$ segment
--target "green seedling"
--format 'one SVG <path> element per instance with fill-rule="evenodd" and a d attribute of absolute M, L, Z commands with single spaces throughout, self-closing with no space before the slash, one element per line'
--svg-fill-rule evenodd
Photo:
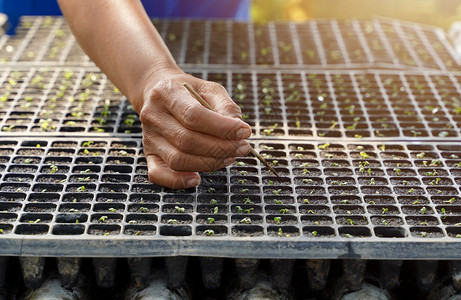
<path fill-rule="evenodd" d="M 183 213 L 185 212 L 185 208 L 183 207 L 175 206 L 174 208 L 177 213 Z"/>
<path fill-rule="evenodd" d="M 215 234 L 214 230 L 209 229 L 207 230 L 206 230 L 202 233 L 207 236 L 211 236 L 215 235 Z"/>
<path fill-rule="evenodd" d="M 242 219 L 241 218 L 240 223 L 245 224 L 251 224 L 252 222 L 251 218 L 247 217 L 246 217 Z"/>
<path fill-rule="evenodd" d="M 276 190 L 271 191 L 274 193 L 272 194 L 278 195 L 283 191 L 280 189 L 278 189 Z"/>
<path fill-rule="evenodd" d="M 453 204 L 456 199 L 453 197 L 448 200 L 443 202 L 450 204 Z"/>
<path fill-rule="evenodd" d="M 363 151 L 359 153 L 360 155 L 363 159 L 367 159 L 370 158 L 370 154 L 369 156 L 365 151 L 364 153 Z"/>
<path fill-rule="evenodd" d="M 99 223 L 105 223 L 109 221 L 107 219 L 109 218 L 106 216 L 101 216 L 98 220 Z"/>
<path fill-rule="evenodd" d="M 244 200 L 244 204 L 254 204 L 252 200 L 248 197 L 247 197 L 242 200 Z"/>
<path fill-rule="evenodd" d="M 348 219 L 345 221 L 351 225 L 356 225 L 356 222 L 355 221 L 351 219 Z"/>
<path fill-rule="evenodd" d="M 288 214 L 289 213 L 289 209 L 288 209 L 284 208 L 286 209 L 281 209 L 278 211 L 282 214 Z"/>

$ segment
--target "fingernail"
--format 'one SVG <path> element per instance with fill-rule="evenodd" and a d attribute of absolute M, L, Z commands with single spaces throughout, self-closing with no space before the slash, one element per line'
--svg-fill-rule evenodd
<path fill-rule="evenodd" d="M 199 178 L 191 178 L 186 181 L 186 184 L 187 188 L 195 187 L 199 185 L 201 181 L 201 179 Z"/>
<path fill-rule="evenodd" d="M 244 142 L 246 143 L 240 146 L 239 147 L 236 152 L 237 157 L 238 156 L 242 156 L 248 154 L 249 150 L 250 151 L 248 143 Z"/>
<path fill-rule="evenodd" d="M 225 167 L 226 166 L 227 166 L 233 163 L 236 159 L 234 158 L 228 158 L 224 160 Z"/>
<path fill-rule="evenodd" d="M 235 139 L 245 139 L 249 137 L 250 137 L 251 133 L 252 133 L 250 128 L 245 127 L 241 127 L 236 133 Z"/>

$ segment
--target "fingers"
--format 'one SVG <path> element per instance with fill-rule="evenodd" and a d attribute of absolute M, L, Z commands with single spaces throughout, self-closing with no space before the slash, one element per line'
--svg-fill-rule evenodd
<path fill-rule="evenodd" d="M 148 168 L 148 172 L 149 180 L 154 183 L 160 185 L 173 189 L 185 189 L 194 187 L 200 184 L 201 180 L 200 176 L 195 172 L 178 172 L 171 170 L 165 162 L 159 157 L 155 155 L 147 155 L 146 158 Z"/>
<path fill-rule="evenodd" d="M 192 88 L 195 90 L 212 106 L 215 111 L 212 111 L 205 107 L 183 86 L 177 87 L 176 84 L 169 82 L 159 86 L 152 96 L 152 101 L 159 101 L 161 99 L 169 99 L 165 104 L 166 110 L 174 116 L 185 128 L 224 139 L 247 139 L 251 134 L 251 130 L 250 126 L 241 120 L 241 111 L 238 105 L 231 100 L 223 87 L 218 84 L 195 79 L 190 79 Z"/>
<path fill-rule="evenodd" d="M 213 107 L 214 111 L 220 114 L 232 118 L 241 119 L 242 112 L 240 107 L 232 100 L 227 92 L 224 87 L 216 83 L 208 82 L 203 85 L 205 86 L 200 86 L 198 93 Z"/>
<path fill-rule="evenodd" d="M 188 75 L 183 74 L 171 76 L 153 86 L 149 95 L 144 101 L 140 114 L 143 131 L 143 137 L 144 153 L 147 160 L 149 180 L 154 183 L 175 189 L 192 187 L 200 184 L 200 176 L 195 172 L 205 172 L 223 168 L 234 162 L 236 157 L 248 154 L 251 146 L 244 140 L 252 135 L 250 126 L 241 120 L 241 110 L 231 99 L 223 87 L 217 84 L 204 81 Z M 182 85 L 187 82 L 196 91 L 212 106 L 213 110 L 206 108 Z"/>
<path fill-rule="evenodd" d="M 158 135 L 154 135 L 147 139 L 145 138 L 143 142 L 145 154 L 146 156 L 153 155 L 159 156 L 166 164 L 171 169 L 175 171 L 187 172 L 191 171 L 198 172 L 206 172 L 226 167 L 235 161 L 235 157 L 224 157 L 202 156 L 185 153 L 176 148 L 172 145 L 164 138 Z M 155 146 L 154 144 L 150 141 L 155 141 Z"/>
<path fill-rule="evenodd" d="M 244 140 L 229 140 L 223 139 L 210 135 L 199 132 L 193 131 L 182 126 L 177 120 L 171 117 L 160 122 L 157 120 L 151 120 L 155 124 L 154 128 L 156 133 L 160 135 L 162 132 L 164 138 L 177 149 L 183 152 L 195 155 L 208 156 L 219 158 L 223 158 L 241 156 L 248 154 L 249 150 L 249 144 Z"/>
<path fill-rule="evenodd" d="M 250 126 L 239 119 L 225 116 L 210 110 L 203 106 L 194 98 L 189 94 L 180 93 L 182 94 L 177 96 L 182 98 L 182 100 L 172 101 L 169 111 L 184 127 L 194 131 L 200 132 L 224 139 L 247 139 L 251 134 L 251 130 Z M 186 89 L 184 93 L 188 93 Z"/>

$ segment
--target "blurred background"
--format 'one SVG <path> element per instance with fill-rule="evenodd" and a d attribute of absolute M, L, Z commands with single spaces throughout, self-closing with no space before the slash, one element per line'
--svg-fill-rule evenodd
<path fill-rule="evenodd" d="M 187 0 L 168 1 L 164 0 L 142 0 L 148 12 L 153 16 L 164 17 L 173 15 L 177 17 L 212 17 L 221 18 L 226 14 L 232 14 L 236 20 L 246 20 L 251 19 L 256 22 L 263 22 L 281 20 L 303 21 L 315 18 L 333 18 L 337 19 L 358 18 L 370 18 L 374 16 L 382 16 L 437 26 L 447 30 L 453 22 L 461 20 L 461 0 L 239 0 L 228 0 L 224 1 L 208 0 L 201 0 L 204 5 L 197 5 Z M 13 28 L 17 23 L 20 15 L 56 15 L 61 13 L 55 0 L 0 0 L 0 12 L 5 12 L 9 15 Z"/>
<path fill-rule="evenodd" d="M 264 22 L 274 20 L 292 20 L 301 21 L 316 18 L 333 18 L 337 19 L 358 18 L 369 18 L 375 16 L 382 16 L 437 26 L 447 30 L 454 21 L 461 21 L 461 0 L 252 0 L 251 15 L 252 19 L 257 22 Z"/>

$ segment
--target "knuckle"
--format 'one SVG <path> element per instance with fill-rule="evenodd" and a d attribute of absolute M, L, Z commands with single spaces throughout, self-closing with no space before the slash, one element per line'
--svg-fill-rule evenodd
<path fill-rule="evenodd" d="M 187 153 L 191 151 L 194 148 L 193 143 L 193 139 L 190 135 L 188 131 L 183 130 L 179 130 L 174 136 L 175 144 L 178 149 L 182 151 Z"/>
<path fill-rule="evenodd" d="M 156 118 L 153 117 L 153 115 L 152 111 L 148 106 L 144 106 L 139 113 L 139 120 L 141 123 L 142 124 L 148 124 L 155 123 Z"/>
<path fill-rule="evenodd" d="M 219 84 L 220 83 L 208 81 L 206 84 L 206 87 L 211 90 L 215 90 L 219 92 L 226 92 L 226 91 L 223 85 Z"/>
<path fill-rule="evenodd" d="M 141 123 L 153 123 L 155 124 L 158 119 L 159 109 L 158 105 L 156 105 L 156 103 L 160 102 L 155 100 L 157 99 L 161 99 L 164 92 L 162 87 L 158 87 L 158 85 L 156 85 L 152 90 L 148 99 L 146 99 L 144 104 L 139 113 L 139 119 Z"/>
<path fill-rule="evenodd" d="M 193 105 L 188 105 L 184 107 L 181 112 L 181 119 L 182 119 L 185 126 L 189 128 L 193 128 L 195 127 L 197 122 L 198 122 L 197 110 L 197 106 Z"/>
<path fill-rule="evenodd" d="M 151 111 L 148 106 L 143 106 L 141 110 L 140 109 L 139 117 L 141 124 L 143 124 L 151 121 Z"/>
<path fill-rule="evenodd" d="M 241 115 L 242 111 L 240 107 L 234 102 L 226 101 L 223 105 L 223 109 L 228 112 L 235 115 Z"/>
<path fill-rule="evenodd" d="M 171 151 L 166 155 L 166 159 L 165 159 L 167 164 L 172 170 L 179 171 L 185 170 L 186 164 L 186 156 L 183 154 L 177 151 Z"/>

